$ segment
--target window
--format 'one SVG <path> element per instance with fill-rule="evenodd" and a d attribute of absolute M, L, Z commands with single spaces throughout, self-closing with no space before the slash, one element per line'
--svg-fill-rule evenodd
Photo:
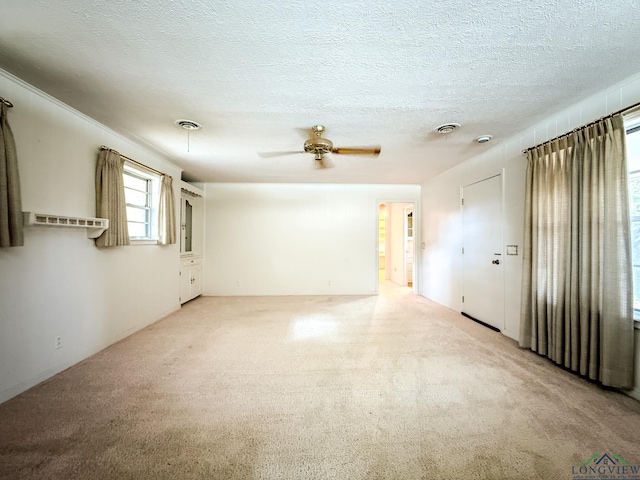
<path fill-rule="evenodd" d="M 148 172 L 125 162 L 123 180 L 124 178 L 126 208 L 129 236 L 132 241 L 154 241 L 158 239 L 157 228 L 157 207 L 159 195 L 159 176 Z"/>
<path fill-rule="evenodd" d="M 640 115 L 627 120 L 626 126 L 627 130 L 627 157 L 629 172 L 629 187 L 631 226 L 632 253 L 634 295 L 634 318 L 636 321 L 640 320 Z"/>

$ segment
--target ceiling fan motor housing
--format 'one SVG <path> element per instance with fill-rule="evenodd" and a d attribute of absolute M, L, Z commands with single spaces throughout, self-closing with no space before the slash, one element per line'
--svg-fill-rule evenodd
<path fill-rule="evenodd" d="M 330 140 L 319 137 L 306 140 L 304 144 L 304 151 L 308 153 L 319 154 L 331 153 L 333 148 L 333 144 Z"/>

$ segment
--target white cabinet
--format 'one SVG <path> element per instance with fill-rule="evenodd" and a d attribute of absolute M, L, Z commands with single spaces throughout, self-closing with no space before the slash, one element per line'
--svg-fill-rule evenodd
<path fill-rule="evenodd" d="M 204 241 L 204 192 L 198 188 L 185 182 L 181 182 L 180 225 L 180 253 L 181 257 L 180 270 L 180 303 L 182 304 L 202 294 L 202 253 Z"/>
<path fill-rule="evenodd" d="M 191 258 L 181 260 L 180 275 L 180 303 L 182 304 L 198 296 L 202 293 L 202 258 Z"/>

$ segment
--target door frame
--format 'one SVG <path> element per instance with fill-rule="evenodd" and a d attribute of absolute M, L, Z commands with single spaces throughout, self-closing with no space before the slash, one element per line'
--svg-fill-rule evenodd
<path fill-rule="evenodd" d="M 419 275 L 420 269 L 419 267 L 421 255 L 421 248 L 417 248 L 416 245 L 421 245 L 420 215 L 420 201 L 414 199 L 382 198 L 375 201 L 375 232 L 373 236 L 374 242 L 375 267 L 374 286 L 374 290 L 375 294 L 379 294 L 379 254 L 378 250 L 379 230 L 378 224 L 379 214 L 379 208 L 380 204 L 388 204 L 392 203 L 413 204 L 414 259 L 413 268 L 413 284 L 411 288 L 413 294 L 418 294 L 419 290 L 420 277 Z M 406 262 L 403 254 L 403 268 L 406 268 Z M 403 243 L 406 234 L 403 231 Z M 406 276 L 403 272 L 403 277 L 406 281 Z"/>

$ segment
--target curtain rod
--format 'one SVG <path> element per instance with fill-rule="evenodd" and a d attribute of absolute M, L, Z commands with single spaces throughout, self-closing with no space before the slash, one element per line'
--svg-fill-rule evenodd
<path fill-rule="evenodd" d="M 160 176 L 164 176 L 166 174 L 141 163 L 129 157 L 123 155 L 118 152 L 119 155 L 126 160 L 139 166 L 154 173 L 155 173 Z M 114 150 L 104 145 L 103 144 L 100 148 L 101 150 L 105 150 L 114 151 Z"/>
<path fill-rule="evenodd" d="M 10 101 L 5 99 L 1 97 L 0 98 L 0 103 L 3 103 L 8 106 L 6 107 L 12 108 L 13 106 L 13 105 Z"/>
<path fill-rule="evenodd" d="M 640 102 L 638 102 L 619 110 L 599 118 L 599 119 L 580 126 L 573 129 L 546 141 L 540 143 L 536 145 L 523 150 L 522 153 L 527 153 L 527 152 L 547 144 L 576 132 L 593 125 L 602 120 L 606 119 L 633 109 L 640 106 Z"/>

